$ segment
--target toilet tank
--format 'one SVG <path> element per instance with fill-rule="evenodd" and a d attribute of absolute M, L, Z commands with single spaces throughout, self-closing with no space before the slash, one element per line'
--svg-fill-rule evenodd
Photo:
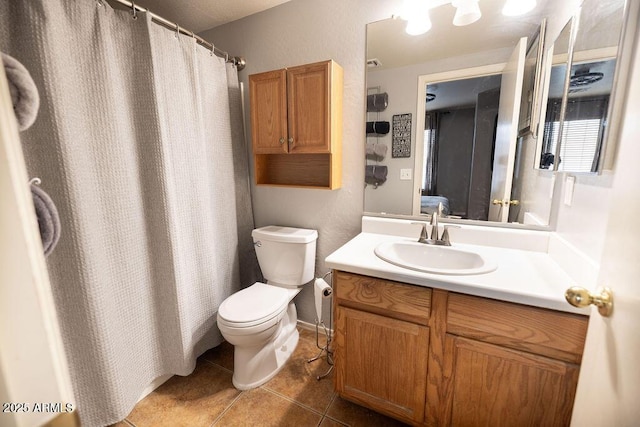
<path fill-rule="evenodd" d="M 287 287 L 299 287 L 309 282 L 314 278 L 315 270 L 316 241 L 318 236 L 317 230 L 275 226 L 267 226 L 252 230 L 254 246 L 259 264 L 264 277 L 269 284 Z"/>

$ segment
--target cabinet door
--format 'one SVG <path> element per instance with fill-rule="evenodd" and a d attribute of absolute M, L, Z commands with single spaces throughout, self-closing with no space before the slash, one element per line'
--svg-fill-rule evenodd
<path fill-rule="evenodd" d="M 249 76 L 251 121 L 252 131 L 252 141 L 254 154 L 278 154 L 287 152 L 287 115 L 286 70 L 283 69 Z"/>
<path fill-rule="evenodd" d="M 447 335 L 446 346 L 454 353 L 449 365 L 450 373 L 445 373 L 442 392 L 448 397 L 442 425 L 465 426 L 569 426 L 579 368 L 577 365 L 473 340 Z"/>
<path fill-rule="evenodd" d="M 326 62 L 290 68 L 287 72 L 288 106 L 288 133 L 290 138 L 289 153 L 329 153 L 331 144 L 331 128 L 330 105 L 331 99 L 330 62 Z"/>
<path fill-rule="evenodd" d="M 336 310 L 336 339 L 335 343 L 336 369 L 336 389 L 342 396 L 378 411 L 410 422 L 421 423 L 424 417 L 429 331 L 427 327 L 378 315 L 338 306 Z"/>

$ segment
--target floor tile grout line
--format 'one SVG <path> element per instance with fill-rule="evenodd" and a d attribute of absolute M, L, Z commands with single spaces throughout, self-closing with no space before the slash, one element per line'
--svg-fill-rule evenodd
<path fill-rule="evenodd" d="M 337 396 L 337 393 L 334 391 L 332 396 L 323 414 L 323 416 L 326 416 L 329 410 L 329 409 L 335 400 Z"/>
<path fill-rule="evenodd" d="M 261 389 L 284 399 L 294 404 L 295 404 L 303 409 L 308 410 L 318 415 L 323 416 L 323 413 L 290 397 L 264 386 L 261 387 Z"/>
<path fill-rule="evenodd" d="M 321 423 L 327 418 L 342 425 L 346 426 L 350 426 L 350 424 L 335 417 L 328 415 L 329 410 L 331 406 L 338 397 L 338 395 L 335 391 L 328 405 L 323 414 L 323 416 L 321 420 Z"/>
<path fill-rule="evenodd" d="M 240 391 L 240 392 L 236 398 L 220 413 L 212 423 L 210 426 L 211 427 L 215 426 L 221 419 L 230 409 L 245 393 L 244 391 Z"/>
<path fill-rule="evenodd" d="M 229 373 L 233 374 L 233 370 L 231 370 L 217 363 L 211 361 L 205 358 L 202 358 L 202 360 L 223 370 Z"/>
<path fill-rule="evenodd" d="M 340 420 L 334 417 L 327 415 L 326 414 L 323 418 L 323 421 L 326 417 L 327 418 L 344 426 L 349 427 L 352 425 L 350 424 L 345 421 Z"/>

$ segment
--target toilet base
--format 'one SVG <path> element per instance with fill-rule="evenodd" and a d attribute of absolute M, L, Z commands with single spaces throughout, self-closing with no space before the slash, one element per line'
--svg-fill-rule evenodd
<path fill-rule="evenodd" d="M 290 302 L 286 313 L 277 326 L 277 330 L 267 342 L 260 345 L 248 347 L 235 345 L 234 350 L 234 369 L 232 381 L 234 386 L 240 390 L 248 390 L 258 387 L 273 378 L 283 367 L 297 346 L 299 338 L 299 333 L 296 328 L 297 316 L 295 305 Z"/>

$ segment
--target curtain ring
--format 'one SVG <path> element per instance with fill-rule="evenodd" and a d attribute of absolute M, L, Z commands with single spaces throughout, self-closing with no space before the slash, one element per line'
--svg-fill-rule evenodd
<path fill-rule="evenodd" d="M 136 20 L 137 20 L 137 10 L 135 5 L 135 1 L 133 0 L 131 0 L 131 4 L 133 19 Z"/>
<path fill-rule="evenodd" d="M 29 185 L 35 185 L 39 186 L 41 183 L 41 179 L 37 177 L 34 177 L 29 181 Z"/>
<path fill-rule="evenodd" d="M 176 24 L 176 32 L 175 34 L 176 38 L 179 38 L 180 30 L 180 28 L 178 24 L 176 22 L 175 26 Z"/>
<path fill-rule="evenodd" d="M 104 6 L 103 0 L 97 0 L 98 5 L 100 6 Z"/>

